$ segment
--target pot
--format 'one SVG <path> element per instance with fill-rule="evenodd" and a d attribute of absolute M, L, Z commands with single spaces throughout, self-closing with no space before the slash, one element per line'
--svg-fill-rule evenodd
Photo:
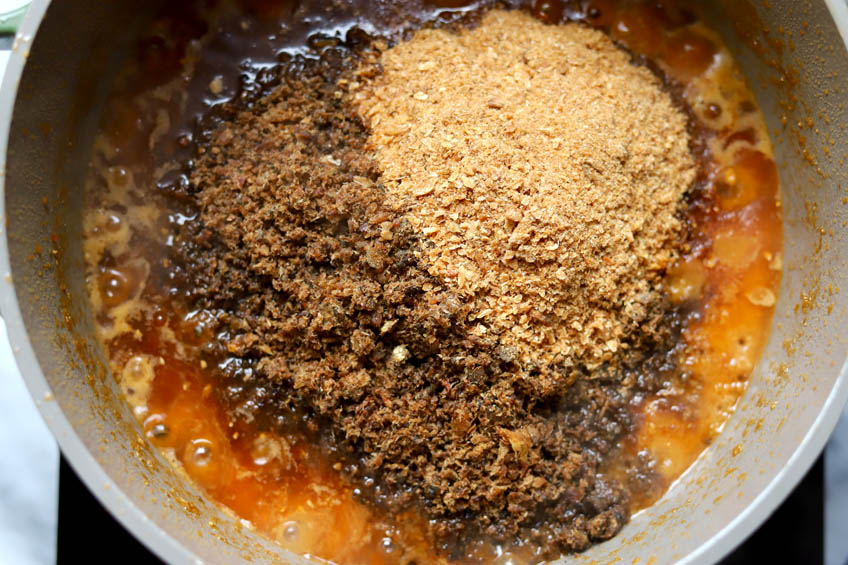
<path fill-rule="evenodd" d="M 207 500 L 172 468 L 142 435 L 108 368 L 95 334 L 84 286 L 81 241 L 82 182 L 110 77 L 156 4 L 149 2 L 84 2 L 35 0 L 19 30 L 0 96 L 1 211 L 7 222 L 0 226 L 0 305 L 18 365 L 39 408 L 69 462 L 89 488 L 117 519 L 162 559 L 176 563 L 273 561 L 305 562 L 257 534 Z M 768 346 L 737 409 L 719 437 L 655 505 L 637 514 L 617 537 L 569 559 L 578 562 L 708 563 L 719 560 L 763 522 L 798 482 L 821 451 L 848 398 L 848 300 L 841 297 L 848 292 L 848 240 L 843 235 L 848 212 L 848 133 L 848 7 L 840 0 L 799 3 L 782 0 L 752 4 L 720 0 L 709 6 L 713 26 L 722 33 L 750 81 L 772 132 L 783 192 L 785 242 L 783 282 Z"/>

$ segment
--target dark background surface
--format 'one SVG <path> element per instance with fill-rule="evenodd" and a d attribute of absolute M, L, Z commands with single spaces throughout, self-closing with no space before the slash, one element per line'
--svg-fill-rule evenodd
<path fill-rule="evenodd" d="M 806 565 L 818 565 L 823 563 L 824 493 L 823 457 L 819 457 L 806 477 L 766 523 L 721 563 L 727 565 L 774 563 L 802 563 Z M 63 458 L 60 464 L 59 515 L 57 564 L 113 562 L 120 547 L 120 564 L 160 563 L 158 559 L 111 517 L 80 481 Z"/>

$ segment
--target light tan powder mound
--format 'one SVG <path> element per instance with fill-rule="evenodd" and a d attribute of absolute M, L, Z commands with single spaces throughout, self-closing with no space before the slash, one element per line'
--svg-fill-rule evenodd
<path fill-rule="evenodd" d="M 645 319 L 646 305 L 658 298 L 662 270 L 673 260 L 682 225 L 675 217 L 682 195 L 696 175 L 684 118 L 649 70 L 637 66 L 602 33 L 578 24 L 547 26 L 520 12 L 494 11 L 485 16 L 478 28 L 458 34 L 426 29 L 382 54 L 383 73 L 357 92 L 354 100 L 372 131 L 372 143 L 392 203 L 408 212 L 408 218 L 425 237 L 430 271 L 477 304 L 478 332 L 496 332 L 504 345 L 514 347 L 525 361 L 582 362 L 590 366 L 606 360 L 623 345 L 620 339 Z"/>

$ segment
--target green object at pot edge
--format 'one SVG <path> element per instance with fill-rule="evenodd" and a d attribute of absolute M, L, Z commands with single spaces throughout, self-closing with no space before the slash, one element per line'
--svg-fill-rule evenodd
<path fill-rule="evenodd" d="M 15 34 L 28 6 L 25 5 L 18 8 L 0 15 L 0 34 Z"/>

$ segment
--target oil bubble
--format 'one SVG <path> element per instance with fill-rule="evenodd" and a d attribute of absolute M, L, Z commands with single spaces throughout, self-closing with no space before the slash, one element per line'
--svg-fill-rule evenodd
<path fill-rule="evenodd" d="M 296 541 L 300 534 L 300 529 L 298 523 L 294 521 L 288 521 L 283 526 L 283 537 L 285 541 L 292 542 Z"/>
<path fill-rule="evenodd" d="M 212 444 L 210 441 L 203 439 L 198 439 L 191 442 L 189 450 L 189 460 L 192 465 L 200 467 L 208 465 L 212 458 Z"/>
<path fill-rule="evenodd" d="M 397 549 L 391 537 L 384 537 L 380 542 L 380 550 L 385 554 L 391 554 Z"/>

